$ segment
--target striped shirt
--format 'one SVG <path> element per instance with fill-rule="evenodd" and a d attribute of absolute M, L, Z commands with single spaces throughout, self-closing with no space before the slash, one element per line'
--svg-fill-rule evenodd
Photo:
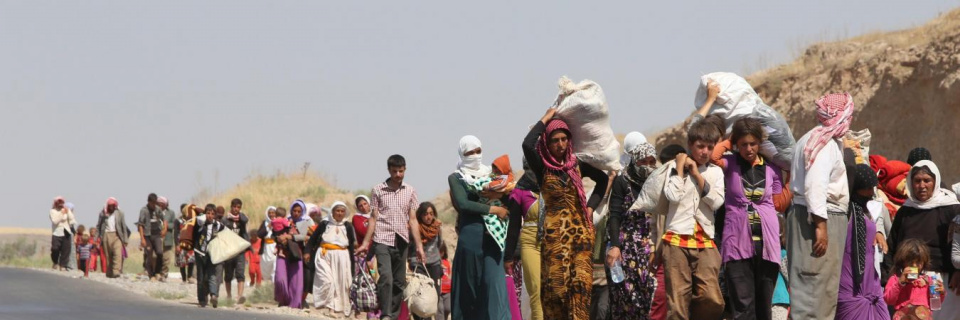
<path fill-rule="evenodd" d="M 400 188 L 396 189 L 391 189 L 386 181 L 372 188 L 370 206 L 375 209 L 378 214 L 373 239 L 374 242 L 390 246 L 395 246 L 395 235 L 397 235 L 405 241 L 409 243 L 409 229 L 408 224 L 411 210 L 415 210 L 419 204 L 416 191 L 413 187 L 405 183 L 401 184 Z"/>
<path fill-rule="evenodd" d="M 695 249 L 716 248 L 715 244 L 702 228 L 699 223 L 695 223 L 694 228 L 694 235 L 683 235 L 668 231 L 662 238 L 664 242 L 672 246 L 691 249 Z"/>

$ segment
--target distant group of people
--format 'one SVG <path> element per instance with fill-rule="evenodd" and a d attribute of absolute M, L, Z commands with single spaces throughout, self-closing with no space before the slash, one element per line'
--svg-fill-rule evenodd
<path fill-rule="evenodd" d="M 603 171 L 577 158 L 572 142 L 579 139 L 551 107 L 522 140 L 523 174 L 516 177 L 506 156 L 485 165 L 480 138 L 465 135 L 458 144 L 459 164 L 448 177 L 452 205 L 457 214 L 457 242 L 452 264 L 448 259 L 435 206 L 419 200 L 416 190 L 404 181 L 407 163 L 400 154 L 387 159 L 388 178 L 353 201 L 354 215 L 346 202 L 333 202 L 325 215 L 318 205 L 297 200 L 288 206 L 266 208 L 263 224 L 250 225 L 239 198 L 232 201 L 229 208 L 184 204 L 178 217 L 169 209 L 167 199 L 151 194 L 137 221 L 148 277 L 164 282 L 171 262 L 180 268 L 183 281 L 190 281 L 196 267 L 199 305 L 216 304 L 222 280 L 231 299 L 231 280 L 237 279 L 237 295 L 242 303 L 246 269 L 252 284 L 273 281 L 277 304 L 292 308 L 318 308 L 333 316 L 403 319 L 410 315 L 403 301 L 409 270 L 426 275 L 435 283 L 438 319 L 519 319 L 521 303 L 530 307 L 532 319 L 933 319 L 960 319 L 960 202 L 956 193 L 944 187 L 944 179 L 928 150 L 919 147 L 908 157 L 909 167 L 900 181 L 903 203 L 891 203 L 881 182 L 889 172 L 879 158 L 863 157 L 842 141 L 852 122 L 854 106 L 850 94 L 827 94 L 816 101 L 818 124 L 796 142 L 792 163 L 776 163 L 762 151 L 769 132 L 761 121 L 746 116 L 728 124 L 719 116 L 707 114 L 721 89 L 711 83 L 706 103 L 688 123 L 685 146 L 671 145 L 658 150 L 636 131 L 624 138 L 625 169 L 618 172 Z M 76 229 L 71 206 L 58 196 L 50 213 L 53 229 L 51 256 L 56 268 L 66 268 L 70 247 L 77 242 L 81 269 L 98 265 L 112 278 L 120 275 L 129 232 L 115 198 L 108 199 L 94 230 Z M 209 257 L 210 243 L 227 229 L 252 243 L 247 253 L 214 265 Z M 354 282 L 362 274 L 375 274 L 377 310 L 357 311 Z M 592 192 L 584 186 L 585 177 L 594 182 Z"/>

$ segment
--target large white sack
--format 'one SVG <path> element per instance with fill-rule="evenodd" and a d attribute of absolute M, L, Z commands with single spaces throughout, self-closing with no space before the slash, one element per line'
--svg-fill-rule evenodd
<path fill-rule="evenodd" d="M 743 78 L 733 73 L 725 72 L 716 72 L 702 76 L 695 97 L 695 109 L 699 109 L 706 101 L 708 80 L 712 80 L 720 86 L 720 92 L 715 103 L 707 113 L 720 115 L 725 120 L 727 136 L 731 133 L 733 124 L 739 119 L 745 117 L 751 117 L 760 120 L 768 136 L 760 147 L 760 153 L 769 159 L 783 170 L 790 170 L 796 141 L 788 124 L 781 114 L 765 104 L 750 84 Z"/>
<path fill-rule="evenodd" d="M 560 89 L 555 104 L 557 108 L 557 116 L 568 124 L 571 131 L 574 150 L 578 159 L 602 170 L 613 171 L 622 169 L 619 156 L 620 146 L 610 125 L 608 105 L 601 87 L 596 83 L 590 80 L 585 80 L 579 83 L 574 83 L 568 78 L 563 76 L 558 83 Z"/>
<path fill-rule="evenodd" d="M 216 237 L 212 239 L 208 247 L 211 260 L 213 264 L 218 264 L 235 257 L 250 247 L 250 243 L 229 229 L 225 229 L 217 233 Z"/>

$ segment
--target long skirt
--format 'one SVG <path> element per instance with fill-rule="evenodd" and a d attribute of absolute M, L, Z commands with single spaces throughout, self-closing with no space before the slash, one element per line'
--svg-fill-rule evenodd
<path fill-rule="evenodd" d="M 866 230 L 865 267 L 861 283 L 857 284 L 854 279 L 854 259 L 856 242 L 854 236 L 855 217 L 851 217 L 847 231 L 838 295 L 836 320 L 890 320 L 890 315 L 887 309 L 887 305 L 883 298 L 883 288 L 873 263 L 874 257 L 873 252 L 875 248 L 873 244 L 876 231 L 876 225 L 866 218 Z"/>
<path fill-rule="evenodd" d="M 651 252 L 651 239 L 649 238 L 650 220 L 646 213 L 634 211 L 626 212 L 621 228 L 621 237 L 622 248 L 621 253 L 623 270 L 626 278 L 620 283 L 610 283 L 610 293 L 612 314 L 614 319 L 631 319 L 644 320 L 649 318 L 656 282 L 656 270 L 648 269 Z"/>
<path fill-rule="evenodd" d="M 315 273 L 312 291 L 314 300 L 313 304 L 315 308 L 327 308 L 332 310 L 337 313 L 341 313 L 348 317 L 352 315 L 352 309 L 349 297 L 349 287 L 352 281 L 351 272 L 351 264 L 349 251 L 345 250 L 327 250 L 326 255 L 322 254 L 323 248 L 317 250 L 315 260 Z"/>
<path fill-rule="evenodd" d="M 452 283 L 451 295 L 452 301 L 452 319 L 457 320 L 510 320 L 511 316 L 508 300 L 508 294 L 514 294 L 513 288 L 508 291 L 506 287 L 506 277 L 502 262 L 503 254 L 494 240 L 485 231 L 482 221 L 479 217 L 473 217 L 461 216 L 463 225 L 460 231 L 460 236 L 454 257 L 451 277 Z"/>
<path fill-rule="evenodd" d="M 292 308 L 298 309 L 302 307 L 303 287 L 303 272 L 302 261 L 295 259 L 287 259 L 278 257 L 276 265 L 275 278 L 274 298 L 280 306 L 286 306 Z"/>
<path fill-rule="evenodd" d="M 260 261 L 261 273 L 264 279 L 269 279 L 270 282 L 274 281 L 277 258 L 275 251 L 276 243 L 272 243 L 270 244 L 265 244 L 263 249 L 263 253 Z"/>

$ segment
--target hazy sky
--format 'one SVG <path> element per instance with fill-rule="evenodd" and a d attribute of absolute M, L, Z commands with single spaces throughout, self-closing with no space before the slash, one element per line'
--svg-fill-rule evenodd
<path fill-rule="evenodd" d="M 920 25 L 960 3 L 956 1 L 680 1 L 609 3 L 540 1 L 464 3 L 446 1 L 390 2 L 343 1 L 313 2 L 180 1 L 144 2 L 0 1 L 0 163 L 0 226 L 49 227 L 47 212 L 53 197 L 60 194 L 76 204 L 79 222 L 90 224 L 108 196 L 118 197 L 123 210 L 134 216 L 150 191 L 166 196 L 177 206 L 203 187 L 226 189 L 253 173 L 296 169 L 309 162 L 345 189 L 367 189 L 386 178 L 385 159 L 395 152 L 408 157 L 408 181 L 418 189 L 423 201 L 446 190 L 446 176 L 455 168 L 457 140 L 471 133 L 483 139 L 486 162 L 507 152 L 519 168 L 521 139 L 556 96 L 556 81 L 561 75 L 598 81 L 608 97 L 614 131 L 651 133 L 673 124 L 693 110 L 693 96 L 700 74 L 713 71 L 750 71 L 788 61 L 811 42 Z"/>

